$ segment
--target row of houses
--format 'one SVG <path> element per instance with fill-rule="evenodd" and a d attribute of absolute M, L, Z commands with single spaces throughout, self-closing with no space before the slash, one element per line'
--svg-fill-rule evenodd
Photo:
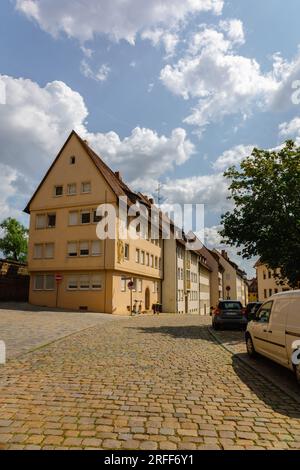
<path fill-rule="evenodd" d="M 188 250 L 188 240 L 183 232 L 178 238 L 178 230 L 170 220 L 158 210 L 152 199 L 134 191 L 126 185 L 118 172 L 113 172 L 79 135 L 73 131 L 62 148 L 29 202 L 25 210 L 30 216 L 28 269 L 30 273 L 30 286 L 29 299 L 32 304 L 50 307 L 56 307 L 86 311 L 97 311 L 115 314 L 126 314 L 151 311 L 154 305 L 159 305 L 164 312 L 208 315 L 221 298 L 239 300 L 245 305 L 248 299 L 248 287 L 245 274 L 230 260 L 225 252 L 211 251 L 202 245 Z M 136 227 L 137 237 L 120 237 L 120 228 L 130 230 L 134 217 L 130 215 L 130 209 L 139 208 L 140 224 Z M 111 209 L 115 210 L 113 215 L 114 227 L 118 229 L 113 237 L 99 237 L 98 228 L 101 222 L 105 230 L 110 230 L 105 224 Z M 159 214 L 155 235 L 142 215 Z M 120 214 L 120 200 L 124 201 L 129 213 L 129 220 L 124 221 Z M 167 220 L 170 224 L 170 236 L 164 238 L 162 226 Z M 105 204 L 105 210 L 99 214 L 99 204 Z"/>

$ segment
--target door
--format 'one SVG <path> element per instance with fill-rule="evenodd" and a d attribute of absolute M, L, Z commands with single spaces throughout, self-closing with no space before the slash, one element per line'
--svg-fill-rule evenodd
<path fill-rule="evenodd" d="M 145 293 L 145 308 L 147 311 L 150 310 L 150 292 L 149 288 L 146 288 Z"/>
<path fill-rule="evenodd" d="M 286 329 L 287 316 L 289 304 L 289 299 L 280 298 L 275 300 L 272 309 L 267 330 L 267 339 L 266 348 L 267 348 L 269 357 L 278 362 L 284 365 L 288 365 L 288 359 L 286 347 L 285 333 Z"/>
<path fill-rule="evenodd" d="M 269 301 L 262 305 L 262 306 L 258 312 L 257 316 L 256 321 L 253 322 L 252 327 L 252 331 L 254 343 L 254 346 L 257 352 L 261 352 L 263 354 L 268 355 L 267 343 L 268 341 L 268 329 L 269 323 L 273 302 L 274 301 Z"/>

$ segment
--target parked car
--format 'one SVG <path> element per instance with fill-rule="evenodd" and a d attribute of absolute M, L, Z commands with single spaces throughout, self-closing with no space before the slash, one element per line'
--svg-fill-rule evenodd
<path fill-rule="evenodd" d="M 259 309 L 262 305 L 264 303 L 260 302 L 250 302 L 252 303 L 248 303 L 246 309 L 246 316 L 248 321 L 249 321 L 253 320 L 256 316 L 256 314 Z"/>
<path fill-rule="evenodd" d="M 272 296 L 262 305 L 253 321 L 249 322 L 245 336 L 248 354 L 252 357 L 259 353 L 295 372 L 298 383 L 300 384 L 300 354 L 300 290 L 296 291 L 283 292 Z M 294 343 L 298 341 L 299 346 Z"/>
<path fill-rule="evenodd" d="M 225 300 L 227 301 L 220 301 L 217 308 L 214 311 L 212 317 L 212 325 L 215 330 L 221 329 L 226 327 L 235 328 L 241 328 L 246 329 L 247 323 L 246 310 L 239 301 Z"/>

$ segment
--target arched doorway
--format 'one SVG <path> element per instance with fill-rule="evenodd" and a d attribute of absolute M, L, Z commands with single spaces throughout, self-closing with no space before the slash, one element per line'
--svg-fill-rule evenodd
<path fill-rule="evenodd" d="M 146 288 L 145 293 L 145 310 L 150 310 L 150 292 L 149 288 Z"/>

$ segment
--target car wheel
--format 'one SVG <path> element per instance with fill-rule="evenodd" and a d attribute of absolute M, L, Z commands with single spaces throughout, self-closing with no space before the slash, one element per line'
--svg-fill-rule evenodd
<path fill-rule="evenodd" d="M 252 339 L 250 335 L 247 335 L 246 340 L 246 342 L 247 352 L 250 357 L 255 357 L 257 355 L 254 347 Z"/>
<path fill-rule="evenodd" d="M 298 366 L 295 366 L 295 374 L 298 385 L 300 386 L 300 365 L 296 365 Z"/>

